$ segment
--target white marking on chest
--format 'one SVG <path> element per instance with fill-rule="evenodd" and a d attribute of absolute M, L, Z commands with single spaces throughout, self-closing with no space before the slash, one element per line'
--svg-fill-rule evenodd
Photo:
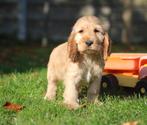
<path fill-rule="evenodd" d="M 97 76 L 98 77 L 102 71 L 102 70 L 98 64 L 94 61 L 89 58 L 85 58 L 84 65 L 86 70 L 85 71 L 85 76 L 84 76 L 86 80 L 86 82 L 90 82 L 93 78 Z"/>
<path fill-rule="evenodd" d="M 87 72 L 86 81 L 89 82 L 90 82 L 92 75 L 90 71 Z"/>
<path fill-rule="evenodd" d="M 93 61 L 88 58 L 86 58 L 84 63 L 85 65 L 86 73 L 85 74 L 85 78 L 87 82 L 91 82 L 90 81 L 93 75 L 92 72 L 93 74 L 93 66 L 95 65 Z"/>

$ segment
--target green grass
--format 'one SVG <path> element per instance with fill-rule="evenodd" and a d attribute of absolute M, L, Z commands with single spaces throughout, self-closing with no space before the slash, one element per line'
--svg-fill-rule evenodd
<path fill-rule="evenodd" d="M 62 84 L 58 87 L 57 100 L 50 102 L 46 101 L 43 99 L 46 89 L 47 84 L 46 75 L 46 66 L 48 59 L 49 54 L 51 50 L 50 48 L 28 47 L 30 48 L 24 47 L 16 47 L 14 48 L 2 48 L 0 54 L 1 52 L 0 75 L 0 125 L 120 125 L 125 122 L 132 121 L 139 121 L 139 125 L 146 125 L 147 121 L 147 97 L 142 98 L 138 98 L 134 96 L 129 97 L 123 96 L 112 96 L 114 97 L 109 96 L 101 97 L 101 101 L 103 102 L 103 105 L 89 104 L 86 101 L 86 107 L 73 111 L 66 109 L 62 104 L 62 100 L 63 86 Z M 25 108 L 18 112 L 7 110 L 3 106 L 6 102 L 10 102 L 18 104 L 25 106 Z M 120 48 L 114 44 L 114 51 L 122 51 L 126 48 Z M 136 47 L 138 49 L 132 50 L 139 53 L 140 51 L 145 52 L 145 48 L 141 47 L 140 48 Z M 85 103 L 85 99 L 82 99 L 81 103 Z"/>

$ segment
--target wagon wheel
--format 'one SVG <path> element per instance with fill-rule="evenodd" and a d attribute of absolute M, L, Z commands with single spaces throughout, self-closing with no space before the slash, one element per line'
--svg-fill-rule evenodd
<path fill-rule="evenodd" d="M 147 78 L 145 78 L 141 79 L 141 80 L 137 82 L 135 89 L 135 91 L 137 94 L 138 95 L 142 96 L 147 95 Z"/>
<path fill-rule="evenodd" d="M 116 93 L 117 90 L 118 92 L 119 87 L 117 78 L 113 75 L 111 74 L 107 74 L 109 75 L 105 75 L 102 77 L 101 86 L 101 93 L 104 94 L 104 93 L 107 94 L 107 93 L 112 95 Z"/>

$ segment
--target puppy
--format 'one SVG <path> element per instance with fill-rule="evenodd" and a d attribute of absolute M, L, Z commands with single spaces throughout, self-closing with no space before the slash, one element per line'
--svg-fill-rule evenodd
<path fill-rule="evenodd" d="M 52 52 L 49 59 L 47 75 L 48 83 L 47 91 L 45 97 L 45 99 L 49 100 L 53 100 L 55 98 L 58 80 L 63 80 L 65 87 L 64 93 L 63 95 L 64 99 L 64 103 L 70 108 L 73 109 L 77 109 L 79 106 L 78 99 L 78 95 L 80 90 L 80 86 L 83 84 L 88 85 L 87 97 L 89 102 L 95 102 L 98 96 L 100 90 L 100 86 L 103 68 L 104 68 L 105 61 L 110 54 L 110 40 L 108 35 L 104 30 L 100 21 L 97 17 L 93 16 L 85 16 L 80 18 L 79 18 L 73 27 L 67 42 L 64 43 L 55 48 Z"/>

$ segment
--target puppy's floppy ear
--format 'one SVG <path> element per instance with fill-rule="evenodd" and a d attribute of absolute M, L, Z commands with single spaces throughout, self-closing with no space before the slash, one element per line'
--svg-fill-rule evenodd
<path fill-rule="evenodd" d="M 78 51 L 77 44 L 75 40 L 74 41 L 75 34 L 73 30 L 70 34 L 69 38 L 68 39 L 68 45 L 69 59 L 70 57 L 71 61 L 76 62 L 79 60 L 80 53 Z"/>
<path fill-rule="evenodd" d="M 103 56 L 104 60 L 107 60 L 107 58 L 111 53 L 111 40 L 108 34 L 109 33 L 105 33 L 104 37 L 103 48 Z"/>

